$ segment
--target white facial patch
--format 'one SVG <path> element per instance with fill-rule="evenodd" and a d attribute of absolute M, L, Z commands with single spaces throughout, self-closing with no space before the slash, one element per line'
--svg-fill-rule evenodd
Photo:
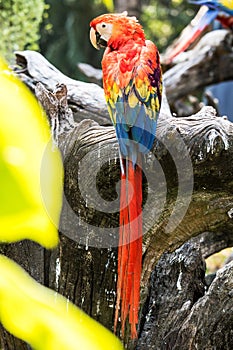
<path fill-rule="evenodd" d="M 96 26 L 97 33 L 98 32 L 101 36 L 101 38 L 107 42 L 108 42 L 110 38 L 111 38 L 113 25 L 111 23 L 107 23 L 103 22 L 102 23 L 98 23 Z"/>

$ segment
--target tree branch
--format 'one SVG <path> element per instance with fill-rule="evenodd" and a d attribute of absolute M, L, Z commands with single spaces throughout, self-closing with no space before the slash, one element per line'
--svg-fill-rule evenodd
<path fill-rule="evenodd" d="M 148 349 L 144 346 L 156 344 L 155 335 L 165 344 L 182 344 L 185 333 L 191 339 L 201 339 L 200 323 L 197 323 L 198 330 L 196 338 L 190 330 L 198 310 L 196 303 L 205 292 L 203 279 L 204 269 L 201 254 L 208 256 L 208 247 L 192 242 L 181 247 L 184 243 L 206 231 L 205 242 L 210 242 L 212 252 L 232 244 L 232 236 L 233 222 L 232 217 L 233 205 L 232 184 L 233 170 L 231 165 L 233 160 L 233 125 L 225 118 L 216 117 L 216 111 L 211 107 L 205 107 L 198 113 L 186 118 L 176 118 L 171 115 L 165 99 L 158 124 L 157 138 L 151 153 L 146 157 L 143 165 L 144 177 L 144 243 L 142 289 L 142 302 L 141 331 L 137 349 Z M 63 155 L 65 171 L 63 208 L 60 225 L 61 239 L 60 246 L 47 257 L 46 279 L 50 287 L 60 292 L 106 326 L 111 329 L 114 311 L 116 280 L 116 248 L 118 244 L 118 228 L 119 188 L 120 170 L 118 156 L 118 145 L 113 127 L 108 125 L 107 112 L 102 89 L 93 84 L 77 82 L 66 77 L 56 69 L 37 53 L 27 51 L 17 53 L 17 59 L 22 68 L 16 68 L 16 73 L 36 92 L 37 96 L 47 111 L 51 126 L 55 117 L 58 127 L 53 129 L 53 135 Z M 170 278 L 175 271 L 172 287 L 173 297 L 177 291 L 182 294 L 178 304 L 181 308 L 181 314 L 175 316 L 176 303 L 167 307 L 169 292 L 162 296 L 169 283 L 166 270 Z M 160 320 L 168 320 L 171 313 L 174 321 L 174 328 L 161 327 Z M 56 274 L 56 263 L 58 258 L 61 265 L 61 273 L 58 282 Z M 126 336 L 125 340 L 129 348 L 135 347 Z M 159 286 L 159 274 L 164 278 L 163 287 Z M 151 310 L 155 302 L 157 306 L 152 318 Z M 157 279 L 150 279 L 152 270 Z M 206 302 L 213 300 L 211 296 L 206 296 Z M 179 280 L 180 269 L 184 276 Z M 226 291 L 230 287 L 226 281 Z M 173 252 L 180 247 L 179 251 Z"/>
<path fill-rule="evenodd" d="M 173 253 L 164 253 L 160 259 L 151 277 L 151 286 L 148 301 L 144 306 L 143 312 L 147 315 L 146 323 L 142 325 L 142 329 L 136 349 L 144 350 L 151 349 L 172 350 L 185 349 L 230 349 L 232 345 L 232 339 L 231 330 L 233 325 L 232 304 L 233 276 L 233 261 L 217 272 L 216 276 L 209 288 L 206 287 L 204 278 L 205 274 L 205 264 L 202 258 L 200 246 L 200 237 L 198 242 L 188 242 L 178 249 Z"/>
<path fill-rule="evenodd" d="M 164 74 L 164 79 L 169 103 L 172 104 L 178 99 L 185 96 L 199 88 L 222 81 L 233 80 L 233 53 L 232 49 L 233 43 L 233 33 L 229 31 L 221 29 L 207 33 L 193 49 L 183 54 L 183 56 L 178 63 Z"/>

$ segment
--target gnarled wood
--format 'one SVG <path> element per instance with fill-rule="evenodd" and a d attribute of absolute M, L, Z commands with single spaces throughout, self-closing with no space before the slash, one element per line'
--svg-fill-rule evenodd
<path fill-rule="evenodd" d="M 164 253 L 158 263 L 151 277 L 151 287 L 149 293 L 148 302 L 145 304 L 143 312 L 147 315 L 146 321 L 142 328 L 136 349 L 144 350 L 151 349 L 158 349 L 165 350 L 172 349 L 176 350 L 185 349 L 204 349 L 208 350 L 217 349 L 231 349 L 233 344 L 232 332 L 233 320 L 232 306 L 233 270 L 233 264 L 232 262 L 219 270 L 215 278 L 208 289 L 205 283 L 205 264 L 201 254 L 200 243 L 201 237 L 199 237 L 199 242 L 189 241 L 173 253 Z"/>
<path fill-rule="evenodd" d="M 74 113 L 74 117 L 78 122 L 85 118 L 89 118 L 96 120 L 104 125 L 109 124 L 109 120 L 104 97 L 101 88 L 95 84 L 91 84 L 75 80 L 68 77 L 62 73 L 45 59 L 42 55 L 37 52 L 28 50 L 29 51 L 16 52 L 16 59 L 17 63 L 20 68 L 16 69 L 17 74 L 23 82 L 24 81 L 34 92 L 36 83 L 40 82 L 51 91 L 56 89 L 57 84 L 65 84 L 68 91 L 68 101 Z"/>
<path fill-rule="evenodd" d="M 212 253 L 224 247 L 232 245 L 233 177 L 232 161 L 233 155 L 233 125 L 225 118 L 216 117 L 213 107 L 205 107 L 198 114 L 185 118 L 175 118 L 170 115 L 169 108 L 164 104 L 158 125 L 157 138 L 151 153 L 146 157 L 143 167 L 144 173 L 144 245 L 142 291 L 142 307 L 139 340 L 132 344 L 126 334 L 125 342 L 130 349 L 164 348 L 171 349 L 175 346 L 181 349 L 204 349 L 203 344 L 209 347 L 211 343 L 203 342 L 200 322 L 196 316 L 203 305 L 211 305 L 224 275 L 229 277 L 220 288 L 224 290 L 220 304 L 229 303 L 228 293 L 232 279 L 231 265 L 220 273 L 207 294 L 204 285 L 204 270 L 203 257 L 208 256 L 208 244 Z M 107 112 L 101 88 L 94 85 L 72 81 L 59 72 L 38 54 L 27 52 L 17 53 L 18 62 L 23 65 L 24 71 L 17 69 L 17 74 L 34 90 L 47 111 L 52 126 L 55 117 L 57 127 L 53 129 L 54 137 L 63 155 L 65 171 L 64 194 L 64 201 L 60 225 L 60 246 L 56 249 L 45 253 L 44 259 L 37 259 L 37 270 L 31 269 L 32 276 L 65 296 L 107 327 L 112 330 L 115 300 L 118 233 L 119 183 L 120 173 L 118 155 L 118 146 L 113 126 L 108 126 Z M 222 330 L 226 333 L 225 344 L 230 345 L 229 316 L 223 319 Z M 21 262 L 22 242 L 15 245 L 16 255 Z M 208 331 L 209 319 L 203 316 L 204 328 Z M 33 264 L 31 260 L 34 248 L 30 248 L 28 265 Z M 193 238 L 204 232 L 206 236 L 200 240 Z M 212 328 L 211 335 L 217 341 L 217 336 Z M 216 313 L 216 320 L 218 327 L 220 314 Z M 187 244 L 181 246 L 190 239 L 198 240 Z M 77 114 L 73 121 L 71 110 Z M 210 307 L 209 316 L 216 310 Z M 220 346 L 224 345 L 224 340 L 221 336 Z M 179 279 L 181 269 L 183 275 Z M 40 277 L 36 271 L 41 271 Z M 185 346 L 184 335 L 187 339 Z M 197 329 L 196 333 L 190 330 Z M 57 264 L 60 270 L 58 274 Z"/>
<path fill-rule="evenodd" d="M 164 75 L 164 79 L 167 90 L 168 99 L 170 104 L 173 104 L 179 98 L 183 97 L 201 87 L 216 83 L 233 79 L 233 33 L 227 30 L 219 30 L 213 31 L 205 35 L 193 49 L 184 53 L 182 58 L 178 61 L 176 65 L 167 71 Z"/>

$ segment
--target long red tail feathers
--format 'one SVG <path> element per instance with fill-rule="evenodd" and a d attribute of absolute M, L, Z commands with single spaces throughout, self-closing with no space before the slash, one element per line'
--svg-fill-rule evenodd
<path fill-rule="evenodd" d="M 120 214 L 119 248 L 118 249 L 118 270 L 117 293 L 116 309 L 115 313 L 114 330 L 116 332 L 119 314 L 119 308 L 120 310 L 121 328 L 122 336 L 124 336 L 126 320 L 128 316 L 131 330 L 131 338 L 133 339 L 137 338 L 137 333 L 136 326 L 138 323 L 138 316 L 140 300 L 140 283 L 142 263 L 142 175 L 141 164 L 133 165 L 132 161 L 127 159 L 124 163 L 125 172 L 121 174 Z"/>

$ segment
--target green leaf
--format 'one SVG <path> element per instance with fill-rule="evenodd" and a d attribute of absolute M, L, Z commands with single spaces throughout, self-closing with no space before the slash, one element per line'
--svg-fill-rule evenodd
<path fill-rule="evenodd" d="M 15 263 L 4 256 L 0 255 L 0 319 L 6 329 L 14 335 L 22 339 L 31 345 L 34 349 L 41 350 L 90 350 L 123 350 L 123 347 L 119 340 L 109 331 L 92 319 L 61 296 L 54 292 L 38 284 Z"/>
<path fill-rule="evenodd" d="M 44 113 L 34 97 L 31 93 L 8 69 L 4 62 L 0 58 L 0 184 L 0 241 L 5 242 L 11 242 L 27 238 L 35 241 L 46 247 L 52 247 L 56 245 L 58 241 L 58 237 L 57 230 L 62 200 L 62 186 L 63 170 L 60 153 L 52 143 L 48 122 Z"/>

